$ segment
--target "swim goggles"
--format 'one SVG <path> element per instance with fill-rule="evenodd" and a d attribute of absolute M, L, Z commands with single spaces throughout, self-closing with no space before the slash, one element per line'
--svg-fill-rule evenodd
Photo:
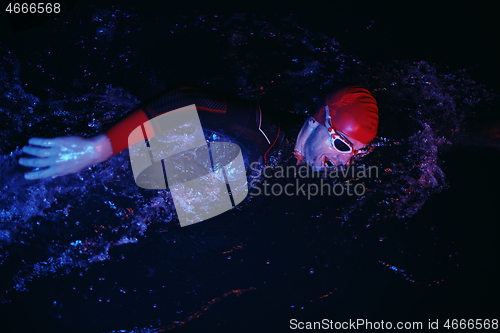
<path fill-rule="evenodd" d="M 341 133 L 335 130 L 332 125 L 328 105 L 325 105 L 325 111 L 326 115 L 325 118 L 325 124 L 327 128 L 330 138 L 330 144 L 338 151 L 342 153 L 350 153 L 355 154 L 358 152 L 353 148 L 353 144 Z"/>

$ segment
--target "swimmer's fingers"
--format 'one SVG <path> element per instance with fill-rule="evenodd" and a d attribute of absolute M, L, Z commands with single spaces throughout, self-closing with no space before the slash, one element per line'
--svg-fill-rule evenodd
<path fill-rule="evenodd" d="M 44 147 L 51 147 L 56 145 L 59 144 L 59 139 L 57 138 L 50 139 L 48 138 L 34 138 L 36 137 L 28 139 L 29 144 Z"/>
<path fill-rule="evenodd" d="M 39 157 L 48 157 L 57 153 L 56 150 L 49 148 L 43 148 L 31 146 L 24 146 L 22 150 L 23 150 L 23 152 L 28 154 L 31 155 Z"/>
<path fill-rule="evenodd" d="M 24 174 L 25 179 L 33 180 L 36 179 L 41 179 L 49 177 L 53 177 L 54 178 L 58 176 L 59 176 L 58 173 L 57 168 L 53 167 L 49 167 L 49 168 L 42 170 L 38 171 L 28 172 Z"/>
<path fill-rule="evenodd" d="M 24 157 L 19 159 L 19 164 L 29 167 L 33 167 L 37 168 L 50 166 L 55 164 L 55 158 L 53 157 L 39 158 L 28 158 Z"/>

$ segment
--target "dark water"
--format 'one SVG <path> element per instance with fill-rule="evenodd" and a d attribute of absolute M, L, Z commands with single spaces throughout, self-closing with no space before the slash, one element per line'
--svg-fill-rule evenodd
<path fill-rule="evenodd" d="M 468 51 L 447 61 L 458 37 L 451 34 L 439 51 L 432 47 L 444 29 L 418 25 L 411 28 L 425 35 L 434 28 L 425 52 L 423 36 L 411 39 L 389 29 L 405 28 L 428 17 L 438 18 L 445 29 L 454 21 L 422 7 L 408 17 L 403 10 L 390 19 L 385 10 L 356 10 L 339 3 L 339 19 L 325 25 L 325 12 L 311 17 L 295 8 L 274 7 L 276 13 L 238 8 L 215 9 L 168 5 L 151 9 L 135 6 L 90 6 L 79 4 L 69 13 L 55 21 L 5 37 L 0 46 L 1 187 L 0 216 L 2 332 L 72 332 L 253 331 L 270 327 L 277 332 L 289 329 L 289 320 L 313 321 L 327 318 L 337 321 L 362 318 L 378 321 L 430 320 L 492 318 L 498 314 L 489 305 L 498 297 L 494 267 L 498 253 L 497 196 L 498 127 L 493 126 L 499 101 L 481 57 L 471 57 Z M 320 98 L 335 86 L 360 83 L 372 91 L 379 104 L 381 121 L 379 135 L 368 154 L 357 160 L 358 165 L 378 166 L 379 177 L 336 179 L 336 183 L 357 182 L 366 186 L 365 196 L 306 196 L 259 196 L 214 219 L 183 228 L 178 225 L 169 191 L 146 191 L 134 185 L 126 151 L 82 173 L 50 180 L 26 181 L 18 164 L 19 150 L 31 136 L 95 135 L 110 127 L 132 108 L 175 85 L 183 83 L 210 88 L 259 102 L 278 117 L 285 118 L 289 111 L 301 115 L 311 114 Z M 487 46 L 467 35 L 473 31 L 459 26 L 464 49 L 488 50 Z M 286 155 L 292 139 L 279 151 Z M 366 37 L 367 44 L 355 41 Z"/>

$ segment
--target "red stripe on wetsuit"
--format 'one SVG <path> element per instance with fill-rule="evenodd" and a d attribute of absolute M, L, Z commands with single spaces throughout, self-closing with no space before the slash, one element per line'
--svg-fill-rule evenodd
<path fill-rule="evenodd" d="M 226 107 L 224 99 L 222 95 L 216 96 L 218 100 L 214 99 L 214 93 L 199 88 L 183 87 L 166 94 L 150 103 L 146 106 L 138 109 L 127 116 L 107 131 L 105 133 L 110 140 L 114 155 L 118 153 L 142 140 L 140 137 L 129 137 L 130 133 L 136 128 L 141 125 L 145 126 L 146 132 L 150 134 L 150 138 L 157 134 L 151 125 L 149 120 L 161 114 L 192 104 L 196 104 L 196 109 L 216 113 L 226 113 Z M 187 91 L 190 97 L 186 98 L 185 94 L 181 94 Z"/>

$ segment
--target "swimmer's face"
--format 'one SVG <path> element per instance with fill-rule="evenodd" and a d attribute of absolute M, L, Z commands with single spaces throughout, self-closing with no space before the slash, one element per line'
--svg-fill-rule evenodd
<path fill-rule="evenodd" d="M 303 157 L 305 162 L 316 170 L 323 168 L 326 166 L 336 166 L 348 164 L 354 155 L 354 152 L 344 153 L 336 149 L 332 143 L 331 137 L 327 130 L 327 128 L 317 122 L 311 117 L 304 125 L 298 137 L 296 149 Z M 359 150 L 367 145 L 350 137 L 346 136 L 346 137 L 352 144 L 354 150 Z"/>

